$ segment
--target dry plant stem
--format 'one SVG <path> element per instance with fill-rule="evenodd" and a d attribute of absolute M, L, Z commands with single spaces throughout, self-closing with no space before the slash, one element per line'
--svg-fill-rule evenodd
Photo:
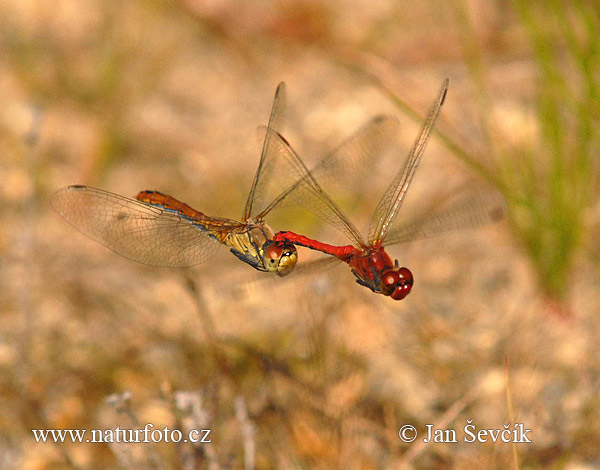
<path fill-rule="evenodd" d="M 507 405 L 510 423 L 515 423 L 515 417 L 513 404 L 512 397 L 512 392 L 510 380 L 510 359 L 507 353 L 505 357 L 505 369 L 506 391 Z M 515 470 L 520 470 L 520 466 L 518 452 L 515 442 L 512 442 L 512 446 L 513 464 Z"/>
<path fill-rule="evenodd" d="M 479 42 L 472 22 L 469 16 L 469 8 L 465 0 L 457 2 L 451 2 L 450 5 L 453 9 L 457 33 L 459 37 L 466 65 L 469 71 L 469 76 L 472 82 L 474 95 L 478 101 L 477 112 L 477 119 L 482 124 L 481 129 L 483 133 L 486 147 L 488 148 L 493 147 L 490 117 L 492 108 L 488 90 L 486 84 L 490 83 L 489 74 L 485 64 Z"/>
<path fill-rule="evenodd" d="M 236 417 L 240 424 L 243 439 L 244 457 L 244 470 L 254 470 L 255 466 L 255 456 L 256 448 L 255 437 L 256 431 L 254 425 L 250 420 L 247 411 L 246 405 L 243 397 L 240 395 L 235 400 L 234 405 L 236 413 Z"/>
<path fill-rule="evenodd" d="M 35 260 L 36 239 L 33 222 L 38 218 L 38 205 L 35 195 L 24 201 L 21 209 L 22 217 L 18 240 L 18 249 L 21 259 L 22 275 L 18 295 L 19 309 L 23 315 L 23 329 L 21 333 L 20 352 L 22 372 L 20 376 L 22 380 L 21 387 L 28 394 L 27 400 L 38 427 L 49 429 L 53 427 L 47 418 L 46 414 L 41 408 L 37 398 L 30 396 L 29 392 L 30 388 L 29 381 L 33 372 L 31 354 L 32 340 L 35 330 L 35 323 L 34 301 L 31 294 L 37 290 L 32 285 L 36 277 L 34 260 Z M 37 154 L 36 150 L 42 121 L 42 110 L 33 104 L 31 110 L 31 122 L 28 132 L 22 139 L 26 147 L 24 159 L 24 165 L 27 174 L 36 174 Z M 67 465 L 76 470 L 84 470 L 72 460 L 63 443 L 56 443 L 56 447 Z"/>
<path fill-rule="evenodd" d="M 217 340 L 216 328 L 207 306 L 201 291 L 197 287 L 190 273 L 186 270 L 182 270 L 185 286 L 190 293 L 196 305 L 199 316 L 202 323 L 203 329 L 207 342 L 211 347 L 215 347 Z"/>
<path fill-rule="evenodd" d="M 455 402 L 441 417 L 434 425 L 434 428 L 439 429 L 445 429 L 458 415 L 461 412 L 475 400 L 479 392 L 479 387 L 475 387 L 463 397 Z M 409 468 L 411 462 L 427 448 L 432 441 L 426 443 L 424 440 L 421 440 L 410 447 L 410 448 L 404 455 L 400 462 L 400 469 Z"/>
<path fill-rule="evenodd" d="M 33 223 L 38 217 L 36 200 L 34 196 L 26 199 L 21 208 L 22 215 L 17 243 L 17 247 L 21 260 L 22 275 L 18 295 L 19 309 L 23 315 L 23 327 L 20 350 L 21 360 L 25 372 L 21 377 L 29 377 L 31 361 L 30 355 L 32 342 L 32 335 L 35 330 L 34 309 L 32 294 L 36 290 L 32 285 L 35 275 L 35 266 L 32 262 L 35 258 L 35 236 Z M 38 141 L 41 122 L 41 111 L 33 105 L 31 111 L 32 118 L 29 130 L 23 138 L 23 142 L 26 146 L 23 164 L 26 174 L 34 174 L 36 166 L 36 146 Z"/>
<path fill-rule="evenodd" d="M 27 398 L 27 420 L 30 429 L 36 428 L 51 429 L 55 426 L 48 420 L 46 412 L 42 409 L 39 400 L 38 400 L 29 396 Z M 56 442 L 55 446 L 66 464 L 75 470 L 85 470 L 84 468 L 76 464 L 71 458 L 63 442 Z"/>
<path fill-rule="evenodd" d="M 206 429 L 210 429 L 210 422 L 209 413 L 204 407 L 202 401 L 202 396 L 200 392 L 194 392 L 180 391 L 173 394 L 173 403 L 178 413 L 180 425 L 188 435 L 192 429 L 197 430 Z M 216 449 L 212 443 L 196 443 L 191 445 L 195 452 L 185 455 L 183 459 L 183 468 L 191 470 L 198 468 L 202 468 L 200 460 L 202 456 L 206 457 L 207 465 L 209 470 L 220 470 L 220 466 Z"/>
<path fill-rule="evenodd" d="M 330 419 L 337 419 L 336 414 L 329 411 L 321 390 L 305 380 L 294 375 L 289 369 L 285 363 L 258 349 L 251 345 L 239 341 L 235 344 L 231 344 L 246 355 L 261 362 L 266 372 L 284 379 L 286 384 L 288 384 L 294 388 L 298 400 L 315 412 Z"/>
<path fill-rule="evenodd" d="M 74 463 L 71 458 L 62 444 L 58 446 L 61 455 L 64 459 L 67 464 L 71 466 L 74 470 L 85 470 L 84 468 Z"/>
<path fill-rule="evenodd" d="M 105 403 L 114 409 L 115 413 L 119 416 L 124 417 L 128 422 L 124 426 L 118 425 L 122 428 L 142 428 L 141 423 L 131 407 L 131 392 L 125 392 L 121 394 L 113 394 L 105 398 Z M 139 465 L 141 462 L 139 458 L 133 456 L 133 452 L 131 447 L 131 443 L 124 442 L 124 443 L 114 442 L 109 445 L 111 450 L 124 468 L 132 468 Z M 149 466 L 148 468 L 159 470 L 165 470 L 166 468 L 163 462 L 156 451 L 153 443 L 144 443 L 142 448 L 145 459 L 144 460 Z"/>
<path fill-rule="evenodd" d="M 217 334 L 215 325 L 202 293 L 197 287 L 195 282 L 188 270 L 182 270 L 185 285 L 191 296 L 195 304 L 202 324 L 202 328 L 214 362 L 226 377 L 231 377 L 230 370 L 227 359 L 223 353 L 221 347 L 222 344 Z"/>
<path fill-rule="evenodd" d="M 185 432 L 184 413 L 180 406 L 181 399 L 177 400 L 177 392 L 173 393 L 168 382 L 163 390 L 165 400 L 168 402 L 175 420 L 174 424 L 175 428 L 183 433 Z M 181 442 L 177 442 L 177 454 L 182 470 L 193 470 L 196 468 L 195 449 L 193 445 Z"/>

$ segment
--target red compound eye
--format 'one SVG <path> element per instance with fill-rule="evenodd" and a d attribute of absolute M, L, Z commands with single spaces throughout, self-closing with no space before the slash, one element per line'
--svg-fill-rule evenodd
<path fill-rule="evenodd" d="M 270 242 L 263 247 L 263 261 L 266 271 L 276 273 L 280 276 L 285 276 L 292 272 L 297 261 L 297 252 L 296 247 L 292 244 L 283 243 L 283 244 Z"/>
<path fill-rule="evenodd" d="M 382 284 L 387 287 L 391 286 L 395 286 L 396 284 L 400 282 L 400 276 L 398 272 L 393 270 L 390 270 L 385 273 L 382 279 Z"/>
<path fill-rule="evenodd" d="M 414 281 L 412 273 L 407 268 L 403 267 L 389 270 L 384 273 L 382 277 L 382 292 L 384 295 L 388 295 L 395 300 L 400 300 L 406 297 L 411 291 Z"/>
<path fill-rule="evenodd" d="M 410 292 L 412 286 L 408 285 L 406 285 L 399 287 L 395 288 L 393 292 L 390 297 L 395 300 L 401 300 L 405 298 Z"/>
<path fill-rule="evenodd" d="M 401 278 L 403 279 L 405 283 L 409 284 L 412 286 L 414 282 L 414 280 L 413 276 L 411 272 L 408 268 L 402 267 L 401 267 L 398 272 Z"/>
<path fill-rule="evenodd" d="M 275 243 L 270 244 L 264 248 L 264 256 L 267 261 L 272 260 L 279 260 L 279 258 L 281 258 L 283 252 L 283 248 L 279 245 Z"/>

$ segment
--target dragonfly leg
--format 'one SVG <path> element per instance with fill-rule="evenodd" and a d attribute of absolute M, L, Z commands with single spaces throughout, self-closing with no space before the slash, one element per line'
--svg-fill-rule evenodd
<path fill-rule="evenodd" d="M 356 282 L 361 285 L 370 289 L 371 290 L 375 293 L 380 293 L 380 291 L 374 287 L 369 283 L 365 281 L 357 276 Z"/>
<path fill-rule="evenodd" d="M 252 257 L 233 248 L 229 251 L 242 261 L 248 264 L 254 268 L 259 271 L 266 272 L 266 270 L 261 263 L 257 261 L 254 257 Z"/>

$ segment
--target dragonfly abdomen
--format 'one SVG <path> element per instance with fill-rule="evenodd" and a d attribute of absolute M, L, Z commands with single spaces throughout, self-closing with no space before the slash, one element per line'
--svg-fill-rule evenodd
<path fill-rule="evenodd" d="M 275 242 L 289 243 L 325 253 L 336 257 L 343 261 L 347 261 L 358 250 L 354 245 L 336 246 L 320 242 L 311 238 L 288 231 L 277 232 L 273 238 Z"/>
<path fill-rule="evenodd" d="M 220 242 L 223 243 L 228 233 L 236 228 L 245 225 L 230 219 L 211 217 L 170 196 L 157 191 L 145 190 L 137 194 L 136 199 L 140 201 L 176 214 L 188 221 L 201 230 L 206 231 Z"/>
<path fill-rule="evenodd" d="M 174 212 L 191 220 L 204 221 L 208 221 L 209 217 L 202 213 L 192 208 L 188 205 L 168 195 L 163 194 L 157 191 L 144 190 L 140 192 L 136 197 L 137 200 Z"/>

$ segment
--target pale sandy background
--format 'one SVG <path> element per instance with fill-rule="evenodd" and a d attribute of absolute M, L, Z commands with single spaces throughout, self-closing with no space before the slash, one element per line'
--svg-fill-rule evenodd
<path fill-rule="evenodd" d="M 540 153 L 534 164 L 545 165 L 537 117 L 540 67 L 533 52 L 530 31 L 514 3 L 499 1 L 327 1 L 63 0 L 53 2 L 2 0 L 0 8 L 0 468 L 48 469 L 155 468 L 360 469 L 406 468 L 433 469 L 519 468 L 584 470 L 600 467 L 600 392 L 598 272 L 593 230 L 599 219 L 593 197 L 585 213 L 587 230 L 577 246 L 563 291 L 553 296 L 511 221 L 389 249 L 416 277 L 413 293 L 400 303 L 359 288 L 346 266 L 281 281 L 265 279 L 224 250 L 203 266 L 186 270 L 155 268 L 128 261 L 71 229 L 48 205 L 51 192 L 70 183 L 89 184 L 131 197 L 144 188 L 166 192 L 211 215 L 239 218 L 260 152 L 256 126 L 266 124 L 275 86 L 286 81 L 289 107 L 285 135 L 308 163 L 314 162 L 371 117 L 384 112 L 400 118 L 404 152 L 413 141 L 418 126 L 389 93 L 423 116 L 446 76 L 452 84 L 437 127 L 480 165 L 484 173 L 463 162 L 437 136 L 432 139 L 403 211 L 412 214 L 463 187 L 490 192 L 485 172 L 498 176 L 499 146 L 505 162 L 522 162 L 520 148 L 529 144 Z M 138 427 L 145 425 L 211 427 L 211 446 L 161 444 L 126 448 L 101 444 L 37 444 L 30 429 Z M 396 432 L 405 423 L 423 430 L 427 423 L 456 429 L 461 442 L 466 418 L 482 428 L 502 429 L 503 424 L 519 422 L 531 429 L 531 444 L 479 443 L 403 444 Z M 378 161 L 340 175 L 337 198 L 361 230 L 396 168 L 393 159 Z M 293 210 L 267 220 L 277 231 L 297 222 L 310 235 L 334 242 L 347 242 L 315 221 L 301 221 Z M 185 417 L 181 397 L 199 400 L 207 421 Z M 124 411 L 106 402 L 108 395 L 132 392 Z M 542 4 L 533 9 L 538 24 L 550 15 Z M 32 127 L 39 137 L 32 146 L 28 140 Z M 597 114 L 592 143 L 598 145 Z M 301 250 L 301 261 L 316 257 Z M 489 103 L 480 94 L 484 83 Z"/>

